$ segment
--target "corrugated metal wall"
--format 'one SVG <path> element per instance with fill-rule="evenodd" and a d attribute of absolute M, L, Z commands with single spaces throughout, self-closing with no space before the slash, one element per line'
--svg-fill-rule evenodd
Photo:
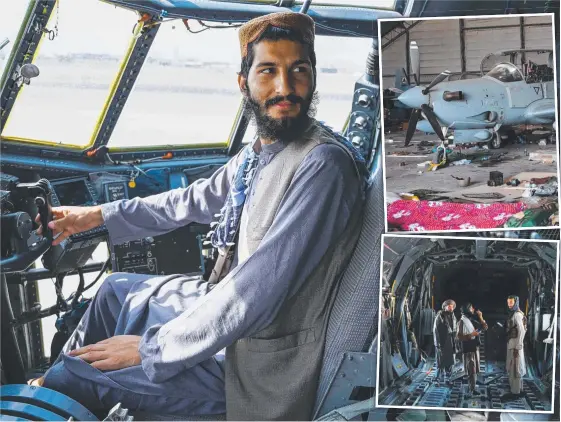
<path fill-rule="evenodd" d="M 409 41 L 416 41 L 419 46 L 421 59 L 421 83 L 428 83 L 438 74 L 447 69 L 453 72 L 462 72 L 460 19 L 448 19 L 446 20 L 430 20 L 424 21 L 412 28 L 409 33 Z M 520 27 L 520 17 L 506 17 L 504 18 L 476 19 L 464 19 L 465 71 L 470 72 L 479 72 L 481 61 L 485 56 L 498 50 L 523 48 Z M 552 17 L 546 16 L 524 17 L 524 33 L 525 49 L 537 48 L 553 49 Z M 406 66 L 406 34 L 382 50 L 382 64 L 383 88 L 394 87 L 394 75 L 397 68 Z M 531 53 L 526 56 L 540 64 L 547 63 L 547 55 Z M 382 41 L 382 45 L 386 44 L 394 34 L 386 36 Z M 537 24 L 548 24 L 548 26 L 531 26 Z"/>

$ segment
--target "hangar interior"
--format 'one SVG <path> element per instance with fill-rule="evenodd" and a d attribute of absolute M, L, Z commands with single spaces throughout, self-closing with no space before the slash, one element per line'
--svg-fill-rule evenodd
<path fill-rule="evenodd" d="M 384 269 L 380 324 L 380 354 L 378 380 L 378 405 L 434 408 L 536 411 L 551 411 L 552 390 L 555 385 L 552 362 L 559 359 L 559 344 L 554 351 L 554 338 L 558 333 L 558 312 L 555 319 L 557 254 L 557 243 L 479 239 L 462 239 L 385 236 L 383 253 Z M 481 311 L 489 329 L 481 335 L 480 368 L 476 386 L 479 396 L 470 395 L 461 353 L 457 353 L 451 375 L 445 381 L 436 379 L 437 372 L 433 331 L 436 314 L 447 298 L 456 301 L 455 318 L 460 319 L 460 307 L 468 301 Z M 523 397 L 506 399 L 502 396 L 510 391 L 508 376 L 505 370 L 506 350 L 506 322 L 508 310 L 506 299 L 510 295 L 519 295 L 521 308 L 528 320 L 524 349 L 527 372 L 523 379 Z M 411 420 L 405 414 L 399 420 Z"/>
<path fill-rule="evenodd" d="M 382 24 L 381 61 L 383 79 L 385 172 L 388 205 L 392 212 L 408 208 L 392 202 L 412 199 L 472 204 L 509 204 L 493 206 L 509 215 L 502 219 L 472 224 L 479 228 L 534 226 L 558 226 L 558 159 L 556 123 L 554 117 L 555 104 L 552 15 L 539 16 L 519 16 L 483 19 L 461 19 L 411 20 Z M 497 64 L 513 62 L 521 73 L 521 80 L 514 84 L 496 83 L 498 91 L 492 94 L 491 79 L 482 77 L 494 69 Z M 543 103 L 548 102 L 549 120 L 519 117 L 536 105 L 532 89 L 544 93 L 536 96 Z M 416 108 L 406 103 L 405 96 L 419 86 L 426 88 L 432 86 L 425 98 L 427 108 Z M 390 229 L 413 231 L 415 220 L 388 216 Z M 516 213 L 540 207 L 551 204 L 548 212 L 537 210 L 519 218 L 510 218 Z M 494 111 L 503 116 L 493 123 L 476 121 Z M 425 229 L 446 230 L 463 229 L 459 225 L 442 224 Z M 441 97 L 442 91 L 462 97 Z M 541 75 L 540 84 L 532 84 L 537 74 Z M 431 116 L 443 137 L 432 127 Z M 499 54 L 498 51 L 517 51 L 516 54 Z M 528 66 L 536 70 L 533 74 Z"/>

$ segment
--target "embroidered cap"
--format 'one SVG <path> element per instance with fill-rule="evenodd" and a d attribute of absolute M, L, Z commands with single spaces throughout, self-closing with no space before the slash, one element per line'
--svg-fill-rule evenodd
<path fill-rule="evenodd" d="M 241 54 L 242 58 L 246 57 L 248 53 L 248 44 L 254 41 L 270 26 L 285 29 L 290 29 L 300 34 L 303 40 L 313 46 L 315 37 L 315 25 L 313 19 L 306 14 L 294 12 L 279 12 L 266 15 L 250 20 L 241 27 L 239 31 L 239 35 Z"/>

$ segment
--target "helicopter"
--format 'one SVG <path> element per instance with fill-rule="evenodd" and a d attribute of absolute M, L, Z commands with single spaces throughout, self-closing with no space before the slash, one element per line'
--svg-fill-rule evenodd
<path fill-rule="evenodd" d="M 512 136 L 512 127 L 520 125 L 553 125 L 555 118 L 553 63 L 553 50 L 543 49 L 520 49 L 516 50 L 503 50 L 486 56 L 481 63 L 481 76 L 477 78 L 451 80 L 452 73 L 447 70 L 442 72 L 424 87 L 419 84 L 401 92 L 395 89 L 399 94 L 396 99 L 399 103 L 412 110 L 405 139 L 405 146 L 409 144 L 416 130 L 429 133 L 435 133 L 443 141 L 448 130 L 454 130 L 454 144 L 477 143 L 488 143 L 491 148 L 496 149 L 502 147 L 504 135 Z M 538 65 L 530 60 L 519 67 L 514 63 L 516 58 L 525 53 L 545 53 L 549 55 L 548 64 Z M 414 78 L 418 82 L 419 64 L 418 46 L 412 40 L 411 45 L 411 60 Z M 500 60 L 491 69 L 486 68 L 491 58 Z M 418 120 L 422 114 L 426 120 Z"/>

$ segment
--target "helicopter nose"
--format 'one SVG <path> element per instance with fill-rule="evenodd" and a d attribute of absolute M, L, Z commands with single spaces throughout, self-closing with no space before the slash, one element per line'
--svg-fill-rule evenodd
<path fill-rule="evenodd" d="M 428 95 L 422 94 L 422 87 L 414 87 L 402 93 L 398 98 L 400 102 L 411 108 L 420 108 L 422 104 L 429 104 L 429 99 Z"/>

